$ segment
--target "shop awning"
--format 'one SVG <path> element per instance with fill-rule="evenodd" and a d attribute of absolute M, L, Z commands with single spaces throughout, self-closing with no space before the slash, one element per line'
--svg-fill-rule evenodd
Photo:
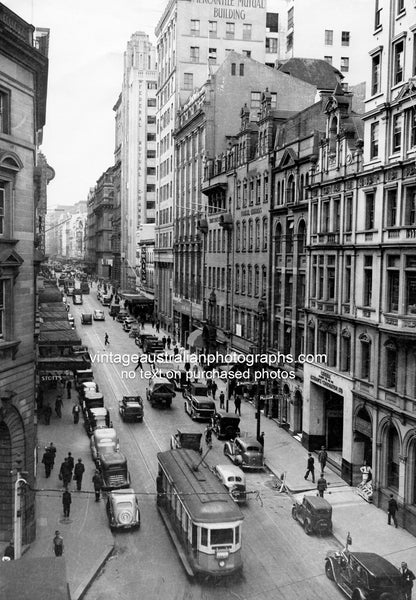
<path fill-rule="evenodd" d="M 140 304 L 147 305 L 152 305 L 153 307 L 154 301 L 154 300 L 146 297 L 144 295 L 132 292 L 130 292 L 122 291 L 118 293 L 123 299 L 133 304 L 140 305 Z"/>
<path fill-rule="evenodd" d="M 192 347 L 203 348 L 205 347 L 204 341 L 202 335 L 202 330 L 198 329 L 190 333 L 187 340 L 188 345 Z"/>
<path fill-rule="evenodd" d="M 57 357 L 52 357 L 38 358 L 36 364 L 37 371 L 51 371 L 82 370 L 91 368 L 91 361 L 85 356 L 66 356 L 64 357 L 61 356 Z"/>
<path fill-rule="evenodd" d="M 40 345 L 47 346 L 51 345 L 68 346 L 81 345 L 81 340 L 75 330 L 71 330 L 69 331 L 56 331 L 40 332 L 38 343 Z"/>
<path fill-rule="evenodd" d="M 69 314 L 67 312 L 64 308 L 63 311 L 59 310 L 51 311 L 50 310 L 44 311 L 40 311 L 39 313 L 39 317 L 43 323 L 51 321 L 64 320 L 68 321 L 67 315 Z"/>
<path fill-rule="evenodd" d="M 40 303 L 49 302 L 62 302 L 62 295 L 60 291 L 56 288 L 46 288 L 44 289 L 39 291 L 39 301 Z"/>
<path fill-rule="evenodd" d="M 66 318 L 66 320 L 58 319 L 53 320 L 41 323 L 40 328 L 41 333 L 45 332 L 58 331 L 72 331 L 72 327 L 70 323 Z"/>

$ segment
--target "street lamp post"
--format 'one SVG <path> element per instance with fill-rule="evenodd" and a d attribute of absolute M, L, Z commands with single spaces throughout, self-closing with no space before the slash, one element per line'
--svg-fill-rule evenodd
<path fill-rule="evenodd" d="M 263 349 L 263 328 L 264 322 L 266 315 L 266 307 L 264 302 L 261 299 L 258 304 L 258 352 L 261 356 Z M 260 441 L 261 429 L 260 397 L 261 385 L 260 379 L 258 377 L 257 382 L 257 388 L 256 392 L 257 400 L 256 419 L 257 423 L 256 434 L 257 440 Z"/>
<path fill-rule="evenodd" d="M 14 518 L 13 522 L 14 530 L 14 551 L 15 559 L 21 559 L 22 537 L 22 516 L 21 497 L 24 485 L 27 485 L 27 481 L 21 475 L 27 475 L 27 473 L 21 470 L 22 459 L 19 457 L 16 461 L 17 464 L 16 469 L 16 479 L 14 487 Z"/>

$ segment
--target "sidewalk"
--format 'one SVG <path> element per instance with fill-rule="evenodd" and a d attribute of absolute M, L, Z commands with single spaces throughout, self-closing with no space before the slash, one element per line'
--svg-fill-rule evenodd
<path fill-rule="evenodd" d="M 72 600 L 79 600 L 92 582 L 103 564 L 113 551 L 114 539 L 108 526 L 103 498 L 98 504 L 95 499 L 91 480 L 95 470 L 89 450 L 89 439 L 84 430 L 81 418 L 78 424 L 74 425 L 71 412 L 74 400 L 78 396 L 73 388 L 71 400 L 66 398 L 66 390 L 63 396 L 64 405 L 62 413 L 62 419 L 58 419 L 53 411 L 49 427 L 39 422 L 38 428 L 39 463 L 36 484 L 37 493 L 36 498 L 36 538 L 24 555 L 31 558 L 54 556 L 52 540 L 54 536 L 55 530 L 59 530 L 64 540 L 64 556 Z M 81 492 L 76 491 L 75 481 L 68 486 L 72 496 L 71 510 L 69 519 L 64 519 L 62 509 L 62 483 L 58 477 L 60 466 L 67 454 L 69 450 L 76 461 L 81 458 L 85 467 Z M 57 448 L 55 465 L 49 478 L 45 477 L 44 465 L 41 463 L 44 447 L 52 441 Z M 53 408 L 57 393 L 54 389 L 47 395 Z"/>

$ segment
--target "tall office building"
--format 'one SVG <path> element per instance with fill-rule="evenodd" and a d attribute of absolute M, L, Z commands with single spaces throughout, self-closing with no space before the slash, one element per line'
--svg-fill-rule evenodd
<path fill-rule="evenodd" d="M 175 119 L 177 112 L 192 93 L 202 85 L 224 60 L 229 51 L 233 50 L 251 57 L 260 62 L 265 63 L 266 5 L 265 0 L 248 0 L 243 8 L 234 8 L 203 3 L 197 0 L 176 0 L 168 4 L 156 28 L 158 64 L 157 119 L 157 171 L 155 269 L 155 308 L 163 325 L 173 332 L 172 312 L 173 242 L 173 222 L 176 204 L 181 200 L 176 197 L 175 180 L 174 137 Z"/>
<path fill-rule="evenodd" d="M 120 106 L 117 110 L 121 134 L 120 157 L 120 271 L 121 287 L 135 290 L 139 275 L 139 267 L 136 263 L 136 251 L 138 227 L 143 224 L 154 223 L 155 219 L 156 157 L 156 89 L 157 85 L 156 64 L 156 52 L 146 33 L 136 32 L 128 43 L 124 58 L 124 72 Z"/>

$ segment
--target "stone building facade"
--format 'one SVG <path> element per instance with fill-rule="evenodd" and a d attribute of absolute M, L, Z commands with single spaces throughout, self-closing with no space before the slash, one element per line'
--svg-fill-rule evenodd
<path fill-rule="evenodd" d="M 27 473 L 25 477 L 30 486 L 34 487 L 36 447 L 36 428 L 34 415 L 35 367 L 34 343 L 35 323 L 35 204 L 42 199 L 36 197 L 36 149 L 38 136 L 45 122 L 48 61 L 46 55 L 34 47 L 34 28 L 4 6 L 0 4 L 0 54 L 2 67 L 0 74 L 0 337 L 0 540 L 10 540 L 13 532 L 14 484 L 18 465 Z M 35 494 L 27 487 L 23 490 L 21 519 L 23 543 L 29 543 L 35 537 Z"/>

